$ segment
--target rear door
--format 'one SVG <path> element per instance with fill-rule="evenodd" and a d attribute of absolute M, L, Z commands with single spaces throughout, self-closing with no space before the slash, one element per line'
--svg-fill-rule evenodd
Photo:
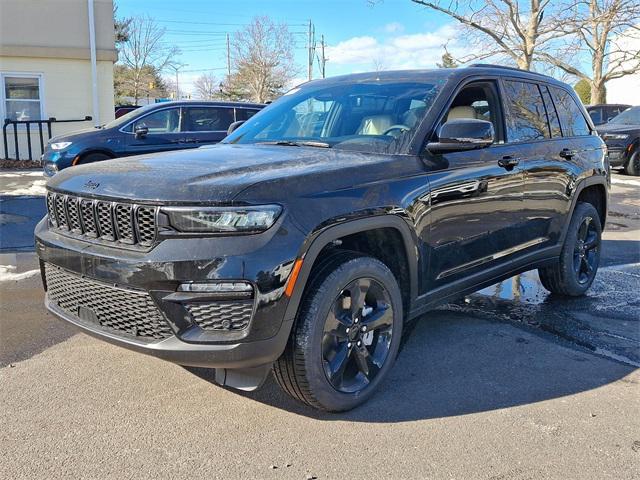
<path fill-rule="evenodd" d="M 128 134 L 127 137 L 126 154 L 131 155 L 168 151 L 184 148 L 185 136 L 181 129 L 181 108 L 177 106 L 156 110 L 145 115 L 137 119 L 125 127 L 123 131 Z M 135 131 L 137 127 L 145 127 L 149 130 L 145 137 L 136 138 Z"/>
<path fill-rule="evenodd" d="M 217 143 L 226 136 L 229 125 L 234 122 L 234 111 L 233 107 L 210 106 L 188 106 L 183 108 L 184 112 L 183 129 L 187 144 L 187 148 L 197 147 L 203 145 Z"/>

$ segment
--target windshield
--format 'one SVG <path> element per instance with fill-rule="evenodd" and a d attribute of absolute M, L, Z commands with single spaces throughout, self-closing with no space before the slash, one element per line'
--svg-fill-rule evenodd
<path fill-rule="evenodd" d="M 640 125 L 640 106 L 636 107 L 633 107 L 626 110 L 618 115 L 610 121 L 608 122 L 609 124 L 628 125 Z"/>
<path fill-rule="evenodd" d="M 259 143 L 346 149 L 365 152 L 388 153 L 406 153 L 408 144 L 435 99 L 443 80 L 430 82 L 372 81 L 367 82 L 330 84 L 320 82 L 294 89 L 253 117 L 225 139 L 223 143 L 255 144 Z"/>

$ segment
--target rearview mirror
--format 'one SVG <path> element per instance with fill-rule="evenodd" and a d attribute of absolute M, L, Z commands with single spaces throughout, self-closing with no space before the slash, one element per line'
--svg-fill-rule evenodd
<path fill-rule="evenodd" d="M 448 121 L 441 126 L 438 134 L 439 142 L 431 142 L 427 144 L 427 150 L 432 153 L 441 153 L 459 151 L 466 151 L 488 147 L 495 142 L 495 135 L 493 124 L 489 121 L 474 119 L 456 119 Z"/>
<path fill-rule="evenodd" d="M 237 121 L 230 124 L 227 131 L 227 135 L 229 135 L 243 124 L 246 122 L 243 120 L 239 121 Z"/>
<path fill-rule="evenodd" d="M 146 137 L 148 133 L 148 127 L 144 126 L 137 126 L 135 129 L 135 138 L 137 139 L 141 139 Z"/>

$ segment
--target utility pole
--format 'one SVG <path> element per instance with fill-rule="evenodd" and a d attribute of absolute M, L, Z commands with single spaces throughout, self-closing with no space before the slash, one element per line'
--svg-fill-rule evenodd
<path fill-rule="evenodd" d="M 172 69 L 175 73 L 176 91 L 176 96 L 175 100 L 180 100 L 179 79 L 179 70 L 184 67 L 189 65 L 185 64 L 181 64 L 177 63 L 179 64 L 170 64 L 169 63 L 168 68 Z"/>
<path fill-rule="evenodd" d="M 321 55 L 320 66 L 322 78 L 325 78 L 325 67 L 327 59 L 326 60 L 325 53 L 325 44 L 324 35 L 321 35 Z"/>
<path fill-rule="evenodd" d="M 227 55 L 227 71 L 229 78 L 231 74 L 231 68 L 230 49 L 230 37 L 228 33 L 226 35 Z"/>
<path fill-rule="evenodd" d="M 314 37 L 315 33 L 315 29 L 310 18 L 308 28 L 308 80 L 312 80 L 313 74 L 313 66 L 315 55 L 315 39 Z"/>

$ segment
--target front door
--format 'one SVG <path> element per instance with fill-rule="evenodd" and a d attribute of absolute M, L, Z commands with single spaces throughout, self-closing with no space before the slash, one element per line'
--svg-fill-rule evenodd
<path fill-rule="evenodd" d="M 503 114 L 495 81 L 471 83 L 463 88 L 456 96 L 441 122 L 456 119 L 472 118 L 492 121 L 496 134 L 496 142 L 490 147 L 478 150 L 442 154 L 433 157 L 433 164 L 442 168 L 430 174 L 430 228 L 425 233 L 430 252 L 427 288 L 434 288 L 467 277 L 492 265 L 495 261 L 511 254 L 521 241 L 524 220 L 522 214 L 523 176 L 519 163 L 518 149 L 504 143 Z"/>
<path fill-rule="evenodd" d="M 227 131 L 230 124 L 234 122 L 234 111 L 233 107 L 192 106 L 184 108 L 183 129 L 188 147 L 196 147 L 208 144 L 218 143 L 227 135 Z"/>
<path fill-rule="evenodd" d="M 136 120 L 130 127 L 126 149 L 127 155 L 133 155 L 158 152 L 170 151 L 185 148 L 185 134 L 181 130 L 181 111 L 180 107 L 171 107 L 154 111 Z M 145 127 L 147 131 L 146 135 L 138 136 L 134 132 L 141 127 Z"/>

